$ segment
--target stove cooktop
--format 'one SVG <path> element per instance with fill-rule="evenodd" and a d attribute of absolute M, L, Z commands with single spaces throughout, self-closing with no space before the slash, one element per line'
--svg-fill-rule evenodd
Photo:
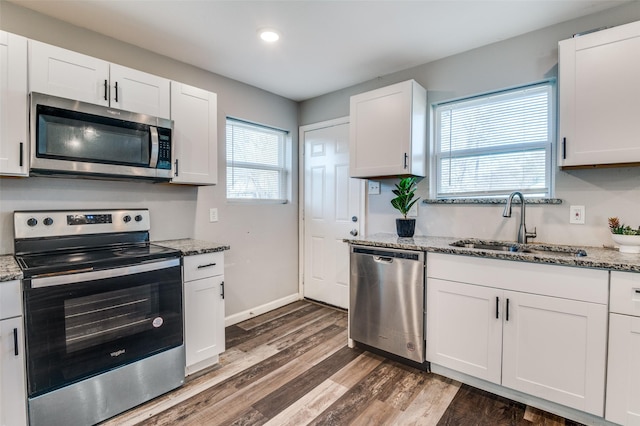
<path fill-rule="evenodd" d="M 181 255 L 180 251 L 164 247 L 147 242 L 123 244 L 113 246 L 84 249 L 60 250 L 40 253 L 24 254 L 15 256 L 26 278 L 45 275 L 56 275 L 81 271 L 108 269 L 127 266 L 149 261 L 170 258 L 179 258 Z"/>

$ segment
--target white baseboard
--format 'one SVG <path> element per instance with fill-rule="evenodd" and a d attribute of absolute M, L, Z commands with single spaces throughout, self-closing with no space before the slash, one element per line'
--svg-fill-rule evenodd
<path fill-rule="evenodd" d="M 225 327 L 230 326 L 273 310 L 286 305 L 302 299 L 302 296 L 298 293 L 296 293 L 291 295 L 248 310 L 225 317 Z"/>

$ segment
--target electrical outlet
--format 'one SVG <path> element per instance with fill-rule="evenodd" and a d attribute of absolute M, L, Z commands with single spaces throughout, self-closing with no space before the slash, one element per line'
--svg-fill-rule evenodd
<path fill-rule="evenodd" d="M 212 222 L 217 222 L 218 220 L 218 209 L 216 208 L 210 208 L 209 211 L 209 221 Z"/>
<path fill-rule="evenodd" d="M 585 206 L 570 206 L 570 219 L 569 223 L 572 224 L 585 224 Z"/>
<path fill-rule="evenodd" d="M 380 182 L 374 181 L 368 181 L 368 194 L 371 195 L 378 195 L 381 193 L 380 186 Z"/>

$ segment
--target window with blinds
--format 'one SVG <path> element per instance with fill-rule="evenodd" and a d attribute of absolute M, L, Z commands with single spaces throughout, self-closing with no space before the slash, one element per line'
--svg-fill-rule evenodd
<path fill-rule="evenodd" d="M 436 188 L 436 198 L 465 198 L 506 196 L 515 190 L 533 197 L 551 197 L 551 156 L 554 131 L 553 90 L 552 81 L 538 84 L 441 104 L 435 107 L 434 179 Z"/>
<path fill-rule="evenodd" d="M 226 145 L 227 167 L 226 191 L 228 199 L 245 200 L 267 200 L 283 202 L 287 202 L 287 187 L 286 143 L 288 132 L 241 121 L 235 119 L 227 118 L 226 125 Z"/>

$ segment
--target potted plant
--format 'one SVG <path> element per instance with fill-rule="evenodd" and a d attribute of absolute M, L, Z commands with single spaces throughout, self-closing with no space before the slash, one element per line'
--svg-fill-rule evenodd
<path fill-rule="evenodd" d="M 404 177 L 406 178 L 401 178 L 399 183 L 395 184 L 395 189 L 391 190 L 396 197 L 391 200 L 392 206 L 398 210 L 404 217 L 396 219 L 396 226 L 398 237 L 414 237 L 416 218 L 407 218 L 407 215 L 412 206 L 420 199 L 415 197 L 415 193 L 417 185 L 415 177 Z"/>
<path fill-rule="evenodd" d="M 607 219 L 613 241 L 619 245 L 619 251 L 622 253 L 640 253 L 640 227 L 634 229 L 627 225 L 620 223 L 620 220 L 616 217 L 611 217 Z"/>

